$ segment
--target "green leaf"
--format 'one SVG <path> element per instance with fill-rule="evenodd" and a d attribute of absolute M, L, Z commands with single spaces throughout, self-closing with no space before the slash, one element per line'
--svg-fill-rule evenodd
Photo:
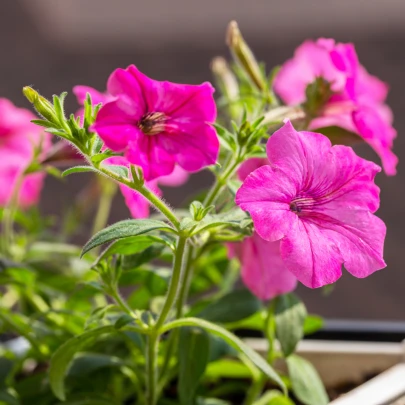
<path fill-rule="evenodd" d="M 143 219 L 139 220 L 126 220 L 118 222 L 100 231 L 89 240 L 83 248 L 81 255 L 83 255 L 92 249 L 98 246 L 111 241 L 139 235 L 158 229 L 168 231 L 173 231 L 173 228 L 170 227 L 165 223 L 161 221 L 148 219 Z"/>
<path fill-rule="evenodd" d="M 280 377 L 272 367 L 256 352 L 241 340 L 224 328 L 202 319 L 194 318 L 182 318 L 169 323 L 162 327 L 161 332 L 163 333 L 176 327 L 191 326 L 197 326 L 205 329 L 214 335 L 219 336 L 225 340 L 229 345 L 239 352 L 245 354 L 264 374 L 275 382 L 285 391 L 287 391 L 285 385 Z"/>
<path fill-rule="evenodd" d="M 103 165 L 106 169 L 107 170 L 120 177 L 127 178 L 128 178 L 128 168 L 124 166 L 120 165 Z"/>
<path fill-rule="evenodd" d="M 208 334 L 203 329 L 186 327 L 188 328 L 181 328 L 179 342 L 179 370 L 178 391 L 181 404 L 188 405 L 194 403 L 194 399 L 199 382 L 205 371 L 209 359 L 210 343 Z"/>
<path fill-rule="evenodd" d="M 239 289 L 241 290 L 232 291 L 219 299 L 219 300 L 213 302 L 204 309 L 198 316 L 212 322 L 219 323 L 225 323 L 236 322 L 251 316 L 261 309 L 261 303 L 248 289 Z"/>
<path fill-rule="evenodd" d="M 323 328 L 324 324 L 324 321 L 322 317 L 316 315 L 310 314 L 305 318 L 303 329 L 304 331 L 304 335 L 309 335 L 314 333 L 318 331 Z"/>
<path fill-rule="evenodd" d="M 115 326 L 110 325 L 108 326 L 104 326 L 87 331 L 80 335 L 73 337 L 60 346 L 53 355 L 51 359 L 49 371 L 49 380 L 53 392 L 57 398 L 63 401 L 65 400 L 65 391 L 64 380 L 74 357 L 76 353 L 82 351 L 89 346 L 98 338 L 102 335 L 116 332 Z"/>
<path fill-rule="evenodd" d="M 202 231 L 221 226 L 243 227 L 246 226 L 247 222 L 251 222 L 251 221 L 247 213 L 243 211 L 238 208 L 236 208 L 226 213 L 215 215 L 208 215 L 199 223 L 197 227 L 193 230 L 192 235 L 194 235 Z"/>
<path fill-rule="evenodd" d="M 269 390 L 264 393 L 260 399 L 253 403 L 253 405 L 294 405 L 294 404 L 289 398 L 285 396 L 280 392 L 276 390 Z"/>
<path fill-rule="evenodd" d="M 65 177 L 71 174 L 75 173 L 92 172 L 99 173 L 99 171 L 95 168 L 91 166 L 75 166 L 64 171 L 61 175 L 63 177 Z"/>
<path fill-rule="evenodd" d="M 0 390 L 0 404 L 9 405 L 20 405 L 20 401 L 14 396 L 7 391 L 5 390 Z"/>
<path fill-rule="evenodd" d="M 110 367 L 120 367 L 126 364 L 122 359 L 117 357 L 98 353 L 81 353 L 75 357 L 72 362 L 67 375 L 75 377 L 82 377 L 95 371 L 101 368 Z"/>
<path fill-rule="evenodd" d="M 240 361 L 225 358 L 220 360 L 209 363 L 204 378 L 216 380 L 223 378 L 230 379 L 250 379 L 252 374 L 250 369 L 246 365 Z"/>
<path fill-rule="evenodd" d="M 296 355 L 292 355 L 287 358 L 288 373 L 290 377 L 293 391 L 297 398 L 305 405 L 327 405 L 329 402 L 328 397 L 322 382 L 317 372 L 310 362 Z"/>
<path fill-rule="evenodd" d="M 276 334 L 278 340 L 279 340 L 284 356 L 286 357 L 293 353 L 298 342 L 302 339 L 304 334 L 303 329 L 305 319 L 307 315 L 306 309 L 304 305 L 295 294 L 289 293 L 277 297 L 275 303 L 275 312 Z"/>
<path fill-rule="evenodd" d="M 125 270 L 130 270 L 138 268 L 141 265 L 159 257 L 163 251 L 165 246 L 160 244 L 154 244 L 143 251 L 132 255 L 127 255 L 123 256 L 122 261 L 122 268 L 125 272 Z"/>
<path fill-rule="evenodd" d="M 129 237 L 122 239 L 117 240 L 107 247 L 100 255 L 95 262 L 94 265 L 98 264 L 101 261 L 107 259 L 115 254 L 130 255 L 138 253 L 143 251 L 154 243 L 155 239 L 149 236 L 136 236 L 132 237 Z"/>
<path fill-rule="evenodd" d="M 197 398 L 197 400 L 196 404 L 199 405 L 231 405 L 231 403 L 230 402 L 214 398 L 205 398 L 199 397 L 201 398 Z"/>

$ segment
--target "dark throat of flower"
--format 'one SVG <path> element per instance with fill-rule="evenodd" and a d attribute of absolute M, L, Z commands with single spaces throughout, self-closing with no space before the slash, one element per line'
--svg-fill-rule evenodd
<path fill-rule="evenodd" d="M 146 135 L 155 135 L 160 133 L 165 130 L 165 124 L 167 120 L 167 116 L 163 113 L 159 112 L 152 112 L 146 114 L 139 120 L 138 125 L 139 129 Z"/>

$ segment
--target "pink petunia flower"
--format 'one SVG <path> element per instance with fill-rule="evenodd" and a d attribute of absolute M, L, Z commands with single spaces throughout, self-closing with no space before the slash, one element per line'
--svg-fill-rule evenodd
<path fill-rule="evenodd" d="M 147 200 L 141 195 L 132 189 L 124 185 L 120 184 L 120 190 L 124 197 L 125 202 L 131 213 L 132 217 L 137 218 L 145 218 L 149 217 L 150 211 L 150 206 Z M 160 177 L 158 180 L 152 180 L 147 182 L 146 186 L 157 195 L 161 196 L 162 192 L 158 186 L 158 184 L 174 187 L 184 184 L 188 179 L 188 173 L 176 165 L 172 173 L 168 175 Z M 92 87 L 86 86 L 78 85 L 73 88 L 73 92 L 76 96 L 78 103 L 83 105 L 88 92 L 91 95 L 93 104 L 103 103 L 103 104 L 115 99 L 110 93 L 102 93 Z M 121 165 L 129 167 L 130 162 L 124 157 L 114 157 L 106 160 L 104 163 L 111 164 Z M 82 116 L 84 112 L 82 108 L 77 114 Z"/>
<path fill-rule="evenodd" d="M 283 65 L 274 82 L 275 91 L 287 105 L 293 105 L 305 102 L 306 98 L 305 88 L 319 76 L 331 83 L 331 89 L 334 93 L 321 111 L 321 115 L 313 120 L 310 124 L 311 130 L 332 126 L 340 127 L 357 134 L 365 140 L 376 152 L 380 156 L 385 172 L 389 175 L 395 175 L 398 158 L 391 150 L 396 136 L 396 131 L 392 126 L 393 117 L 390 108 L 384 103 L 388 92 L 388 86 L 376 77 L 369 74 L 359 62 L 354 46 L 350 44 L 336 43 L 331 39 L 319 39 L 315 42 L 307 41 L 297 48 L 293 57 Z"/>
<path fill-rule="evenodd" d="M 51 147 L 50 138 L 50 134 L 46 133 L 39 127 L 31 123 L 31 120 L 36 118 L 30 111 L 14 106 L 9 100 L 2 98 L 0 101 L 0 206 L 5 206 L 9 203 L 12 196 L 17 185 L 18 179 L 31 162 L 34 155 L 34 149 L 40 147 L 44 154 Z M 20 187 L 18 199 L 18 203 L 20 207 L 29 207 L 37 202 L 42 188 L 45 175 L 44 173 L 33 173 L 25 177 Z"/>
<path fill-rule="evenodd" d="M 374 183 L 374 176 L 381 170 L 378 166 L 357 156 L 349 146 L 332 146 L 328 138 L 320 134 L 309 132 L 297 132 L 288 121 L 282 128 L 274 133 L 267 143 L 267 154 L 270 164 L 261 167 L 251 173 L 236 194 L 236 203 L 244 210 L 251 214 L 256 232 L 264 239 L 271 242 L 280 241 L 280 250 L 281 258 L 287 269 L 305 285 L 314 288 L 335 282 L 341 275 L 342 263 L 352 275 L 360 278 L 365 277 L 377 270 L 384 268 L 383 247 L 386 230 L 385 224 L 373 214 L 379 208 L 379 189 Z"/>
<path fill-rule="evenodd" d="M 211 124 L 216 120 L 216 108 L 213 96 L 214 88 L 208 83 L 197 85 L 184 85 L 152 80 L 140 72 L 135 66 L 131 65 L 126 69 L 118 69 L 113 72 L 108 81 L 107 90 L 116 99 L 105 104 L 101 109 L 93 126 L 94 131 L 97 132 L 108 148 L 118 152 L 124 152 L 127 159 L 132 163 L 142 168 L 146 179 L 151 180 L 172 173 L 176 163 L 186 171 L 194 172 L 216 162 L 219 150 L 219 141 L 216 133 Z"/>
<path fill-rule="evenodd" d="M 296 287 L 297 281 L 296 277 L 288 270 L 281 259 L 280 250 L 280 241 L 270 242 L 263 240 L 255 231 L 252 236 L 245 239 L 241 242 L 227 244 L 229 257 L 237 257 L 241 264 L 241 276 L 244 283 L 250 290 L 255 295 L 262 300 L 268 300 L 280 295 L 293 291 Z M 253 171 L 264 165 L 269 165 L 268 160 L 263 158 L 250 158 L 241 165 L 238 171 L 238 177 L 242 182 Z"/>

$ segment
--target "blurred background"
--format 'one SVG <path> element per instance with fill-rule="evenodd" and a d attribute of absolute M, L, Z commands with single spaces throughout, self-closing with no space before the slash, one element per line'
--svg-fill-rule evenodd
<path fill-rule="evenodd" d="M 281 63 L 291 56 L 295 48 L 306 38 L 333 37 L 342 42 L 354 42 L 361 61 L 369 71 L 390 84 L 391 88 L 388 102 L 394 111 L 395 125 L 399 135 L 394 149 L 400 160 L 397 177 L 390 177 L 380 174 L 377 181 L 382 190 L 379 216 L 386 222 L 388 229 L 385 251 L 385 257 L 388 267 L 364 280 L 359 280 L 345 273 L 331 293 L 300 288 L 299 293 L 313 313 L 334 318 L 380 320 L 405 320 L 405 273 L 404 269 L 405 213 L 405 120 L 403 100 L 405 89 L 404 73 L 405 69 L 405 0 L 254 0 L 205 0 L 201 2 L 184 0 L 64 0 L 15 0 L 0 2 L 0 97 L 10 98 L 16 105 L 30 108 L 20 92 L 23 85 L 31 85 L 47 97 L 66 90 L 70 92 L 66 105 L 69 112 L 76 112 L 77 105 L 70 89 L 77 84 L 86 84 L 104 92 L 108 76 L 115 68 L 135 64 L 152 78 L 187 83 L 197 83 L 212 79 L 209 68 L 210 60 L 217 55 L 229 55 L 224 42 L 225 31 L 229 20 L 237 20 L 244 36 L 255 52 L 257 57 L 271 67 Z M 72 199 L 89 180 L 90 176 L 80 175 L 61 182 L 48 177 L 40 208 L 46 213 L 57 214 L 68 207 Z M 165 189 L 165 198 L 174 205 L 180 205 L 190 194 L 209 184 L 212 179 L 208 173 L 196 174 L 182 189 Z M 129 217 L 129 213 L 120 195 L 115 202 L 110 222 Z M 378 161 L 370 148 L 365 145 L 356 150 L 364 157 Z"/>

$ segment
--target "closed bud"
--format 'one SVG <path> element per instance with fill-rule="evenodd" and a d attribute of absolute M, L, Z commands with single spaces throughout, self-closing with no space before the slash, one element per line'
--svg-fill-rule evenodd
<path fill-rule="evenodd" d="M 266 81 L 261 71 L 258 63 L 253 53 L 245 41 L 240 31 L 236 21 L 231 21 L 228 27 L 226 39 L 227 44 L 230 48 L 233 55 L 236 60 L 242 67 L 252 81 L 259 90 L 264 91 L 266 88 Z"/>
<path fill-rule="evenodd" d="M 50 101 L 49 101 L 32 88 L 26 85 L 23 89 L 23 93 L 30 103 L 32 103 L 36 111 L 45 119 L 52 123 L 58 124 L 58 121 L 54 107 Z"/>
<path fill-rule="evenodd" d="M 232 118 L 237 119 L 241 116 L 242 112 L 242 106 L 238 103 L 239 99 L 239 86 L 236 78 L 234 74 L 231 70 L 227 62 L 223 57 L 217 57 L 212 60 L 211 69 L 216 79 L 218 85 L 229 104 L 229 111 Z"/>

